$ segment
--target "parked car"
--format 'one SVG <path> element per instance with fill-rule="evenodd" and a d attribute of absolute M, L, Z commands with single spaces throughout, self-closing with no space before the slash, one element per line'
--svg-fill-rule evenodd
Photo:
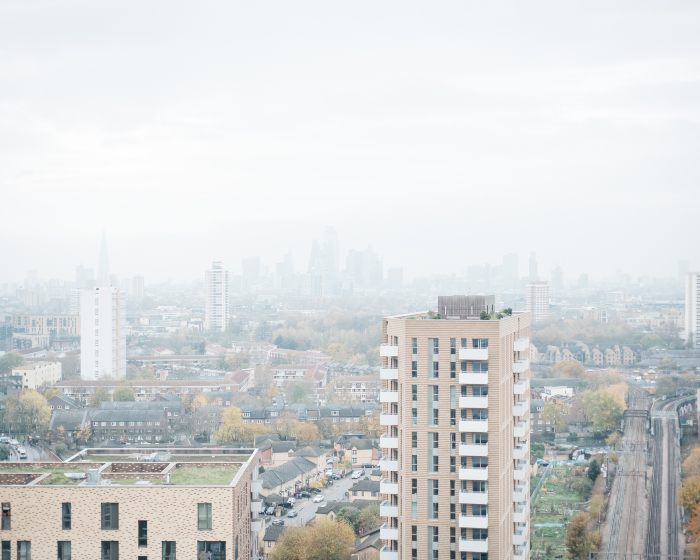
<path fill-rule="evenodd" d="M 275 511 L 275 507 L 274 506 L 270 506 L 265 509 L 265 515 L 274 515 Z"/>
<path fill-rule="evenodd" d="M 309 488 L 308 491 L 313 494 L 320 494 L 321 492 L 322 491 L 318 488 Z"/>
<path fill-rule="evenodd" d="M 324 501 L 325 499 L 324 495 L 322 494 L 318 494 L 314 496 L 312 500 L 313 503 L 320 503 Z"/>
<path fill-rule="evenodd" d="M 309 498 L 313 495 L 308 491 L 302 491 L 300 492 L 299 493 L 299 497 L 302 498 Z"/>
<path fill-rule="evenodd" d="M 330 475 L 330 478 L 333 480 L 340 480 L 341 478 L 340 474 L 334 473 Z"/>
<path fill-rule="evenodd" d="M 9 444 L 10 442 L 10 438 L 6 436 L 2 436 L 1 438 L 0 436 L 0 444 Z"/>
<path fill-rule="evenodd" d="M 290 510 L 287 514 L 288 519 L 289 518 L 293 518 L 298 516 L 298 512 L 294 510 Z"/>
<path fill-rule="evenodd" d="M 284 502 L 280 504 L 280 507 L 287 509 L 289 509 L 293 508 L 293 504 L 288 502 Z"/>
<path fill-rule="evenodd" d="M 277 525 L 284 526 L 285 522 L 283 519 L 273 519 L 271 523 L 273 524 L 271 525 Z"/>
<path fill-rule="evenodd" d="M 352 479 L 357 479 L 361 478 L 362 474 L 363 474 L 362 471 L 356 470 L 358 471 L 354 471 L 351 476 Z"/>
<path fill-rule="evenodd" d="M 287 501 L 291 504 L 294 505 L 296 501 L 297 500 L 293 497 L 289 497 Z"/>

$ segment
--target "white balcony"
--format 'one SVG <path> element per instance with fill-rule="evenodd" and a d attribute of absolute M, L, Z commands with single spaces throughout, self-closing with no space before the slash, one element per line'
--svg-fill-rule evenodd
<path fill-rule="evenodd" d="M 380 553 L 380 560 L 399 560 L 399 555 L 398 551 L 388 549 L 386 546 L 381 548 Z"/>
<path fill-rule="evenodd" d="M 459 420 L 459 429 L 461 432 L 488 433 L 488 420 Z"/>
<path fill-rule="evenodd" d="M 394 449 L 398 449 L 399 441 L 398 437 L 384 436 L 380 436 L 380 448 Z"/>
<path fill-rule="evenodd" d="M 525 460 L 529 458 L 529 451 L 527 446 L 515 446 L 513 450 L 513 458 L 516 460 Z"/>
<path fill-rule="evenodd" d="M 513 556 L 513 560 L 529 560 L 529 548 L 527 547 L 517 547 L 515 551 Z"/>
<path fill-rule="evenodd" d="M 484 540 L 471 540 L 461 539 L 459 543 L 459 548 L 460 552 L 488 553 L 488 539 Z"/>
<path fill-rule="evenodd" d="M 380 391 L 380 399 L 379 399 L 381 403 L 399 403 L 399 396 L 397 391 Z"/>
<path fill-rule="evenodd" d="M 262 479 L 259 479 L 251 481 L 251 492 L 255 493 L 259 493 L 262 489 L 262 485 L 263 483 Z"/>
<path fill-rule="evenodd" d="M 514 425 L 514 437 L 519 438 L 526 438 L 529 434 L 529 421 L 518 422 L 518 423 Z"/>
<path fill-rule="evenodd" d="M 398 495 L 399 491 L 399 486 L 398 482 L 394 483 L 387 480 L 381 480 L 380 483 L 380 493 L 387 495 Z"/>
<path fill-rule="evenodd" d="M 386 344 L 382 344 L 380 347 L 380 357 L 398 357 L 399 347 L 394 345 Z"/>
<path fill-rule="evenodd" d="M 529 350 L 530 341 L 528 337 L 522 337 L 515 340 L 513 350 L 516 352 L 524 352 Z"/>
<path fill-rule="evenodd" d="M 397 460 L 385 459 L 381 459 L 379 462 L 379 466 L 381 471 L 390 472 L 398 472 L 399 468 L 399 463 Z"/>
<path fill-rule="evenodd" d="M 527 529 L 523 529 L 513 532 L 513 546 L 524 546 L 528 541 L 528 533 Z"/>
<path fill-rule="evenodd" d="M 459 452 L 461 456 L 473 456 L 484 457 L 488 456 L 488 444 L 460 444 Z"/>
<path fill-rule="evenodd" d="M 398 527 L 392 527 L 384 523 L 380 528 L 380 538 L 383 540 L 391 540 L 398 541 L 399 537 L 399 531 Z"/>
<path fill-rule="evenodd" d="M 528 471 L 527 466 L 524 462 L 517 466 L 514 470 L 514 475 L 513 473 L 514 480 L 519 481 L 523 481 L 527 480 L 528 476 Z"/>
<path fill-rule="evenodd" d="M 524 507 L 519 507 L 514 510 L 513 515 L 513 521 L 517 523 L 524 523 L 528 522 L 529 518 L 529 510 Z"/>
<path fill-rule="evenodd" d="M 460 396 L 459 400 L 459 404 L 460 408 L 488 408 L 488 396 Z"/>
<path fill-rule="evenodd" d="M 385 426 L 398 426 L 399 422 L 399 414 L 383 413 L 380 416 L 380 425 Z"/>
<path fill-rule="evenodd" d="M 517 485 L 513 491 L 513 501 L 516 503 L 527 503 L 529 499 L 529 493 L 527 489 L 527 485 Z"/>
<path fill-rule="evenodd" d="M 513 415 L 517 418 L 524 416 L 527 414 L 527 404 L 524 400 L 520 402 L 513 405 Z"/>
<path fill-rule="evenodd" d="M 459 348 L 459 359 L 461 360 L 484 361 L 488 360 L 488 348 Z"/>
<path fill-rule="evenodd" d="M 460 515 L 459 520 L 459 528 L 488 529 L 488 516 L 464 516 Z"/>
<path fill-rule="evenodd" d="M 398 517 L 399 513 L 398 509 L 399 510 L 398 506 L 392 505 L 388 502 L 385 501 L 380 504 L 380 517 Z"/>
<path fill-rule="evenodd" d="M 459 381 L 461 384 L 484 385 L 488 385 L 488 372 L 481 373 L 475 372 L 460 372 L 459 377 Z"/>
<path fill-rule="evenodd" d="M 488 468 L 459 468 L 459 476 L 460 480 L 465 480 L 488 481 Z"/>
<path fill-rule="evenodd" d="M 262 531 L 264 522 L 263 519 L 258 519 L 254 520 L 251 520 L 251 532 L 256 533 L 258 533 Z"/>
<path fill-rule="evenodd" d="M 380 380 L 398 380 L 398 368 L 380 368 Z"/>
<path fill-rule="evenodd" d="M 525 394 L 529 391 L 530 387 L 529 379 L 522 379 L 514 383 L 513 390 L 514 395 L 521 395 Z"/>
<path fill-rule="evenodd" d="M 529 360 L 526 359 L 522 360 L 518 360 L 513 363 L 513 373 L 522 374 L 530 369 L 530 365 Z"/>
<path fill-rule="evenodd" d="M 460 492 L 459 499 L 459 503 L 461 504 L 488 505 L 488 492 Z"/>

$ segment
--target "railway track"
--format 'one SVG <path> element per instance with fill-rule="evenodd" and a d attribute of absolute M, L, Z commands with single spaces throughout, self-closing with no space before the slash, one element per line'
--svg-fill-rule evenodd
<path fill-rule="evenodd" d="M 647 540 L 645 548 L 646 559 L 673 560 L 684 557 L 682 532 L 681 513 L 677 498 L 680 485 L 680 433 L 677 408 L 688 401 L 688 396 L 679 398 L 653 403 L 651 427 L 654 441 L 652 460 L 653 475 L 651 483 L 650 502 L 650 512 L 647 530 Z"/>
<path fill-rule="evenodd" d="M 650 400 L 647 393 L 631 386 L 628 395 L 628 407 L 625 413 L 623 435 L 617 445 L 615 451 L 619 458 L 611 490 L 607 522 L 603 535 L 604 539 L 603 546 L 597 558 L 610 560 L 628 558 L 643 558 L 645 554 L 647 506 L 647 484 L 648 480 L 647 463 L 647 422 Z"/>

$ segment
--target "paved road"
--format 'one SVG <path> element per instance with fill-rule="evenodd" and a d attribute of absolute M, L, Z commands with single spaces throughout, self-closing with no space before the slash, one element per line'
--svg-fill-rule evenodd
<path fill-rule="evenodd" d="M 298 499 L 294 509 L 300 514 L 294 518 L 284 518 L 285 526 L 303 526 L 314 518 L 318 507 L 325 505 L 329 501 L 341 501 L 347 499 L 345 494 L 356 481 L 347 477 L 335 482 L 332 486 L 323 489 L 323 495 L 327 499 L 320 503 L 315 503 L 308 499 Z"/>
<path fill-rule="evenodd" d="M 33 461 L 53 461 L 57 460 L 56 456 L 49 452 L 43 450 L 43 449 L 26 444 L 20 444 L 26 451 L 28 458 L 22 461 L 32 462 Z M 15 448 L 11 446 L 10 449 L 10 455 L 9 460 L 12 461 L 21 461 L 20 460 Z"/>

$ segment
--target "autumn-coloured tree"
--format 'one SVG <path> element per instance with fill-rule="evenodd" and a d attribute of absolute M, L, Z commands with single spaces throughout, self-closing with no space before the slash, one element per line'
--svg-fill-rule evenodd
<path fill-rule="evenodd" d="M 683 481 L 679 495 L 680 500 L 682 505 L 686 511 L 694 511 L 697 505 L 700 504 L 700 475 L 695 475 L 687 478 Z"/>
<path fill-rule="evenodd" d="M 687 477 L 691 476 L 700 475 L 700 447 L 695 447 L 683 462 L 682 466 L 684 475 Z"/>
<path fill-rule="evenodd" d="M 550 401 L 545 404 L 542 411 L 542 418 L 548 423 L 550 423 L 555 433 L 561 432 L 566 430 L 569 411 L 569 408 L 566 404 L 558 402 Z"/>
<path fill-rule="evenodd" d="M 24 390 L 21 394 L 8 397 L 6 401 L 6 408 L 4 417 L 4 421 L 11 431 L 16 433 L 31 434 L 37 434 L 45 432 L 47 429 L 51 415 L 51 411 L 45 397 L 36 391 L 32 390 Z"/>
<path fill-rule="evenodd" d="M 123 385 L 125 386 L 120 386 L 115 389 L 112 396 L 113 401 L 135 401 L 135 396 L 134 391 L 131 387 Z"/>
<path fill-rule="evenodd" d="M 623 412 L 623 408 L 617 398 L 603 389 L 585 392 L 583 396 L 583 404 L 585 413 L 593 432 L 601 434 L 607 434 L 619 428 Z"/>
<path fill-rule="evenodd" d="M 589 558 L 589 554 L 592 550 L 592 543 L 589 537 L 588 528 L 589 515 L 584 512 L 577 512 L 571 519 L 567 526 L 565 543 L 570 556 L 574 560 L 585 560 Z"/>
<path fill-rule="evenodd" d="M 256 424 L 247 424 L 243 422 L 240 408 L 236 407 L 229 407 L 224 410 L 220 427 L 213 435 L 214 440 L 218 443 L 230 443 L 240 441 L 250 441 L 264 430 L 263 426 Z"/>
<path fill-rule="evenodd" d="M 351 527 L 346 522 L 328 519 L 321 519 L 302 528 L 293 527 L 285 530 L 271 555 L 271 560 L 349 560 L 355 540 L 355 535 Z"/>
<path fill-rule="evenodd" d="M 103 387 L 99 387 L 95 389 L 95 390 L 90 399 L 90 407 L 98 407 L 101 402 L 106 402 L 111 400 L 111 396 L 108 390 Z"/>
<path fill-rule="evenodd" d="M 576 378 L 581 378 L 585 375 L 586 369 L 579 362 L 573 359 L 567 359 L 561 361 L 554 366 L 555 375 L 559 377 Z"/>

